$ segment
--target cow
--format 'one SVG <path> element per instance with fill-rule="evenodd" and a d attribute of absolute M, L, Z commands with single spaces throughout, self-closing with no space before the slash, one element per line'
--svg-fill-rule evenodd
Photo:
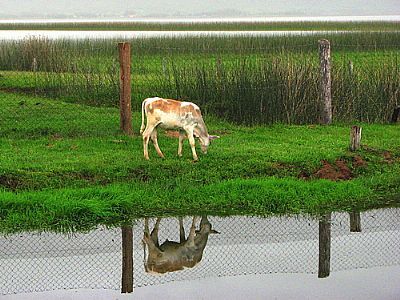
<path fill-rule="evenodd" d="M 186 133 L 191 148 L 194 162 L 199 160 L 195 148 L 195 137 L 198 137 L 201 147 L 203 153 L 207 153 L 208 148 L 211 140 L 218 138 L 218 136 L 210 136 L 204 123 L 200 109 L 197 105 L 191 102 L 185 102 L 169 99 L 156 97 L 145 99 L 142 103 L 142 122 L 140 132 L 143 136 L 144 158 L 149 161 L 148 146 L 149 140 L 151 139 L 158 155 L 164 159 L 164 155 L 160 150 L 157 139 L 157 127 L 168 129 L 175 129 L 179 130 L 179 134 L 178 157 L 182 156 L 183 141 Z M 145 128 L 144 122 L 145 114 L 147 120 L 147 124 Z"/>
<path fill-rule="evenodd" d="M 209 234 L 220 233 L 214 230 L 206 216 L 202 216 L 200 224 L 200 229 L 196 231 L 196 224 L 200 218 L 194 216 L 188 237 L 186 239 L 183 224 L 183 217 L 179 218 L 180 243 L 177 242 L 166 240 L 163 244 L 159 245 L 158 237 L 159 225 L 162 218 L 158 218 L 151 233 L 149 231 L 149 222 L 148 218 L 145 218 L 145 225 L 143 241 L 144 247 L 144 268 L 147 273 L 160 274 L 182 270 L 185 268 L 193 268 L 202 260 L 203 252 L 207 244 Z M 146 245 L 148 249 L 148 254 L 146 258 Z"/>

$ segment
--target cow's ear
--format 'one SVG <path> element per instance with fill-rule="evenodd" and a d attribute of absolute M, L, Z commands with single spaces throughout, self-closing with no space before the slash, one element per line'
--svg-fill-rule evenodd
<path fill-rule="evenodd" d="M 221 233 L 213 229 L 209 232 L 212 234 L 219 234 Z"/>
<path fill-rule="evenodd" d="M 220 138 L 220 136 L 209 135 L 209 140 L 212 140 Z"/>

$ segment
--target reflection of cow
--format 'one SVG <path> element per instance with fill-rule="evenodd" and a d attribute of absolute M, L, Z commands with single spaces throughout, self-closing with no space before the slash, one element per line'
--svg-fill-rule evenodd
<path fill-rule="evenodd" d="M 196 231 L 196 223 L 200 217 L 193 217 L 193 220 L 188 237 L 185 240 L 185 234 L 183 224 L 183 219 L 179 217 L 180 237 L 180 243 L 167 240 L 159 246 L 158 235 L 159 225 L 162 218 L 158 218 L 151 233 L 149 231 L 149 223 L 147 217 L 145 220 L 145 227 L 143 240 L 145 249 L 145 258 L 144 266 L 146 272 L 157 273 L 161 274 L 181 270 L 185 268 L 191 268 L 201 261 L 204 249 L 207 243 L 209 234 L 218 233 L 217 231 L 213 230 L 211 224 L 206 217 L 201 217 L 200 229 Z M 146 260 L 146 245 L 147 245 L 149 253 Z"/>

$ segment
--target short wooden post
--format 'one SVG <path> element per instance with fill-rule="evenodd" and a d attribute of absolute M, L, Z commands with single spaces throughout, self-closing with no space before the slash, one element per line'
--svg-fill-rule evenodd
<path fill-rule="evenodd" d="M 133 135 L 132 124 L 131 101 L 131 56 L 130 43 L 123 42 L 118 44 L 119 51 L 120 73 L 120 129 L 125 133 L 129 135 Z"/>
<path fill-rule="evenodd" d="M 121 293 L 133 293 L 133 230 L 132 226 L 121 226 L 122 234 L 122 274 Z"/>
<path fill-rule="evenodd" d="M 396 107 L 393 112 L 392 115 L 390 123 L 397 123 L 398 120 L 400 116 L 400 107 Z"/>
<path fill-rule="evenodd" d="M 354 68 L 353 63 L 350 59 L 348 63 L 349 75 L 353 75 Z"/>
<path fill-rule="evenodd" d="M 331 86 L 331 54 L 330 41 L 323 39 L 319 41 L 319 49 L 320 65 L 321 87 L 321 117 L 320 122 L 323 124 L 332 124 L 332 109 Z"/>
<path fill-rule="evenodd" d="M 350 138 L 350 150 L 352 151 L 356 151 L 360 148 L 361 142 L 361 136 L 362 128 L 358 126 L 353 126 L 351 127 Z"/>
<path fill-rule="evenodd" d="M 32 63 L 32 70 L 33 72 L 37 72 L 37 60 L 34 56 Z"/>
<path fill-rule="evenodd" d="M 34 92 L 35 90 L 35 94 L 36 96 L 38 91 L 37 74 L 37 69 L 38 65 L 36 57 L 34 57 L 32 63 L 32 71 L 34 74 L 34 83 L 35 87 Z"/>
<path fill-rule="evenodd" d="M 349 213 L 350 217 L 350 232 L 361 232 L 361 219 L 360 212 L 351 212 Z"/>
<path fill-rule="evenodd" d="M 318 278 L 324 278 L 329 276 L 330 272 L 330 257 L 331 235 L 331 212 L 322 216 L 319 222 L 319 259 Z"/>

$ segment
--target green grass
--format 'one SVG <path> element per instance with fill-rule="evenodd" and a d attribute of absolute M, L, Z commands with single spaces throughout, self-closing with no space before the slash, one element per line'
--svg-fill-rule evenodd
<path fill-rule="evenodd" d="M 400 22 L 396 21 L 362 22 L 334 22 L 330 21 L 322 22 L 204 22 L 200 23 L 190 22 L 179 22 L 175 23 L 161 22 L 154 23 L 152 22 L 82 22 L 38 23 L 21 23 L 17 24 L 7 23 L 0 24 L 0 30 L 118 30 L 141 31 L 235 31 L 251 31 L 255 30 L 268 31 L 284 31 L 327 30 L 370 31 L 396 31 L 400 30 Z"/>
<path fill-rule="evenodd" d="M 247 125 L 283 123 L 292 124 L 306 124 L 318 122 L 320 108 L 318 39 L 327 38 L 332 42 L 332 85 L 334 116 L 337 121 L 386 122 L 399 102 L 398 87 L 400 83 L 399 54 L 400 34 L 396 32 L 363 32 L 359 33 L 315 35 L 310 36 L 254 37 L 195 37 L 138 39 L 132 40 L 132 103 L 134 110 L 138 110 L 143 99 L 150 96 L 159 96 L 183 99 L 193 99 L 207 112 L 229 121 Z M 40 95 L 86 105 L 114 107 L 118 105 L 119 71 L 116 42 L 112 40 L 77 41 L 36 39 L 29 39 L 22 41 L 0 42 L 0 89 Z M 353 72 L 349 68 L 350 60 L 353 65 Z"/>
<path fill-rule="evenodd" d="M 168 216 L 192 214 L 227 215 L 263 215 L 275 213 L 320 213 L 332 210 L 359 210 L 399 204 L 400 194 L 400 125 L 384 125 L 399 100 L 400 73 L 398 58 L 399 32 L 265 38 L 257 37 L 223 38 L 203 37 L 138 39 L 132 41 L 132 80 L 134 120 L 136 135 L 140 125 L 139 106 L 144 97 L 155 96 L 188 99 L 200 105 L 211 134 L 219 134 L 222 138 L 213 142 L 207 155 L 200 155 L 199 163 L 193 163 L 186 140 L 183 159 L 177 157 L 177 140 L 160 134 L 159 142 L 167 159 L 159 159 L 151 146 L 149 162 L 143 159 L 142 142 L 140 136 L 126 137 L 119 132 L 118 89 L 118 71 L 116 41 L 66 41 L 30 40 L 0 43 L 0 221 L 0 232 L 13 232 L 27 230 L 56 230 L 67 231 L 90 228 L 98 224 L 117 225 L 137 217 L 160 215 Z M 317 42 L 322 36 L 332 41 L 333 109 L 335 124 L 331 126 L 283 124 L 313 124 L 318 119 L 318 63 Z M 338 158 L 345 161 L 354 176 L 351 180 L 333 182 L 317 176 L 325 160 L 333 165 Z M 355 154 L 348 151 L 350 125 L 355 122 L 363 126 L 363 148 Z M 356 168 L 356 154 L 367 164 Z M 38 64 L 35 72 L 32 65 L 34 57 Z M 350 73 L 349 60 L 355 68 Z"/>
<path fill-rule="evenodd" d="M 119 133 L 118 110 L 114 108 L 98 108 L 63 102 L 53 99 L 0 92 L 0 110 L 10 117 L 2 120 L 0 131 L 0 232 L 13 232 L 27 230 L 54 230 L 67 231 L 91 228 L 97 224 L 116 225 L 131 219 L 151 215 L 184 215 L 193 213 L 215 215 L 264 215 L 274 213 L 319 213 L 330 210 L 365 209 L 399 204 L 400 194 L 400 149 L 399 145 L 400 135 L 399 125 L 363 124 L 363 149 L 355 154 L 348 151 L 350 125 L 338 124 L 331 126 L 280 125 L 251 127 L 235 125 L 208 115 L 205 118 L 210 134 L 218 134 L 222 137 L 212 143 L 207 155 L 199 154 L 200 161 L 194 164 L 186 140 L 183 159 L 176 156 L 178 140 L 161 134 L 159 140 L 160 146 L 166 156 L 164 160 L 157 157 L 154 148 L 150 149 L 150 161 L 143 160 L 142 141 L 139 136 L 127 137 Z M 354 176 L 351 180 L 335 182 L 317 178 L 316 173 L 322 166 L 322 159 L 333 163 L 339 158 L 346 161 Z M 354 155 L 360 155 L 367 164 L 361 167 L 354 167 Z M 135 112 L 133 120 L 136 133 L 140 125 L 140 116 Z M 390 151 L 390 159 L 386 156 L 384 151 Z"/>

